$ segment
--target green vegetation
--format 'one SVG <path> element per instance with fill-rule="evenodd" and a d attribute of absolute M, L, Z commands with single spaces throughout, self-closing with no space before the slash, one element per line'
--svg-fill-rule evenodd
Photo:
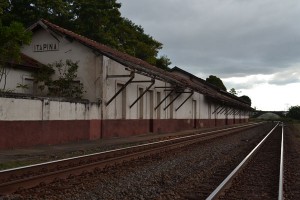
<path fill-rule="evenodd" d="M 300 106 L 291 106 L 288 111 L 287 116 L 291 118 L 296 120 L 300 120 Z"/>
<path fill-rule="evenodd" d="M 150 36 L 146 34 L 141 26 L 135 24 L 131 21 L 121 16 L 121 14 L 119 10 L 122 5 L 115 0 L 104 1 L 94 0 L 55 0 L 51 1 L 45 0 L 12 0 L 1 4 L 3 13 L 3 24 L 11 24 L 13 20 L 20 22 L 27 27 L 31 25 L 40 19 L 43 18 L 58 25 L 99 42 L 107 45 L 146 61 L 151 64 L 156 65 L 164 69 L 168 69 L 168 66 L 171 62 L 166 56 L 158 57 L 158 51 L 162 48 L 162 44 Z"/>
<path fill-rule="evenodd" d="M 236 88 L 232 88 L 229 90 L 229 94 L 230 93 L 234 95 L 237 95 L 239 93 L 234 89 Z"/>
<path fill-rule="evenodd" d="M 210 75 L 207 79 L 206 77 L 206 82 L 207 82 L 217 87 L 222 90 L 227 91 L 227 90 L 223 82 L 219 77 L 212 75 Z M 249 97 L 245 95 L 241 96 L 239 98 L 250 105 L 251 107 L 251 102 L 252 104 L 250 97 Z M 240 92 L 235 90 L 235 88 L 231 88 L 228 92 L 233 95 L 237 96 Z"/>
<path fill-rule="evenodd" d="M 249 97 L 245 95 L 241 96 L 239 98 L 244 101 L 247 102 L 251 107 L 251 102 L 252 104 L 250 97 Z"/>
<path fill-rule="evenodd" d="M 220 78 L 216 76 L 212 75 L 210 75 L 207 79 L 206 77 L 206 82 L 207 82 L 217 87 L 222 90 L 227 91 L 227 89 Z"/>
<path fill-rule="evenodd" d="M 36 164 L 37 163 L 32 163 L 28 161 L 14 161 L 12 162 L 8 162 L 0 163 L 0 170 L 10 169 L 24 166 L 32 164 Z"/>
<path fill-rule="evenodd" d="M 66 60 L 65 64 L 61 61 L 51 64 L 43 66 L 41 68 L 34 76 L 35 81 L 39 84 L 38 88 L 43 92 L 46 87 L 48 91 L 48 96 L 54 96 L 81 99 L 84 92 L 83 84 L 76 80 L 77 76 L 78 65 L 76 61 L 75 63 L 70 60 Z M 58 76 L 56 80 L 53 80 L 53 76 L 56 71 Z"/>
<path fill-rule="evenodd" d="M 9 23 L 4 24 L 3 22 L 4 14 L 4 10 L 8 5 L 8 1 L 2 2 L 1 0 L 0 5 L 0 83 L 2 83 L 2 87 L 0 88 L 0 92 L 9 92 L 6 88 L 6 81 L 8 73 L 8 69 L 5 67 L 7 63 L 12 61 L 17 62 L 20 60 L 20 49 L 23 44 L 29 44 L 31 40 L 31 33 L 27 32 L 26 31 L 22 24 L 17 22 L 12 19 Z"/>
<path fill-rule="evenodd" d="M 275 119 L 274 117 L 265 118 L 265 117 L 262 119 L 267 120 L 265 119 L 280 121 L 287 123 L 296 124 L 294 125 L 298 124 L 297 126 L 299 129 L 300 132 L 300 106 L 296 105 L 298 106 L 291 106 L 288 111 L 287 113 L 282 111 L 274 111 L 274 113 L 267 113 L 265 114 L 274 115 L 275 112 L 277 114 L 279 118 Z M 259 115 L 263 116 L 263 112 L 261 111 L 257 111 L 256 115 L 252 116 L 252 119 L 255 120 L 259 120 L 259 118 L 263 118 Z"/>

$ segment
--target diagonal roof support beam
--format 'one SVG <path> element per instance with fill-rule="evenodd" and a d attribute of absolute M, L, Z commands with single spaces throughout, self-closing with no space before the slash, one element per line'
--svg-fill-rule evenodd
<path fill-rule="evenodd" d="M 236 114 L 238 110 L 239 109 L 234 109 L 233 114 L 233 115 L 237 115 Z"/>
<path fill-rule="evenodd" d="M 155 83 L 155 79 L 153 79 L 150 81 L 151 83 L 139 97 L 130 105 L 130 109 L 131 108 L 145 95 Z M 142 81 L 145 82 L 150 82 L 148 81 Z M 137 81 L 133 81 L 131 82 L 135 82 Z M 140 81 L 138 82 L 143 82 L 141 81 Z"/>
<path fill-rule="evenodd" d="M 218 106 L 217 107 L 212 113 L 212 114 L 216 113 L 219 109 L 220 108 L 222 108 L 222 106 L 220 105 Z"/>
<path fill-rule="evenodd" d="M 242 111 L 243 110 L 238 110 L 240 111 L 236 114 L 240 115 Z"/>
<path fill-rule="evenodd" d="M 194 91 L 191 91 L 189 96 L 185 99 L 186 100 L 182 102 L 175 110 L 176 111 L 178 111 L 186 102 L 186 101 L 192 97 L 194 93 Z"/>
<path fill-rule="evenodd" d="M 236 108 L 233 108 L 231 113 L 229 114 L 234 115 L 235 111 L 236 113 Z"/>
<path fill-rule="evenodd" d="M 169 94 L 165 96 L 163 100 L 156 106 L 154 110 L 155 110 L 168 98 L 174 91 L 173 89 Z"/>
<path fill-rule="evenodd" d="M 221 111 L 221 115 L 222 114 L 224 113 L 225 115 L 229 114 L 227 112 L 227 110 L 230 108 L 225 106 L 224 109 L 225 107 L 225 109 Z"/>
<path fill-rule="evenodd" d="M 234 111 L 234 108 L 229 108 L 229 110 L 227 110 L 227 115 L 231 115 Z"/>
<path fill-rule="evenodd" d="M 230 113 L 228 112 L 232 109 L 230 107 L 226 107 L 228 108 L 224 110 L 226 112 L 223 114 L 227 115 Z M 223 112 L 222 111 L 222 113 L 223 113 Z"/>
<path fill-rule="evenodd" d="M 226 112 L 226 106 L 223 107 L 216 113 L 219 114 L 221 113 L 222 114 L 225 110 Z"/>
<path fill-rule="evenodd" d="M 166 110 L 178 97 L 183 93 L 179 93 L 174 99 L 173 98 L 171 102 L 170 100 L 170 103 L 163 109 Z"/>
<path fill-rule="evenodd" d="M 127 86 L 128 85 L 131 83 L 135 76 L 135 74 L 136 73 L 132 72 L 131 71 L 130 78 L 119 90 L 120 91 L 117 91 L 115 95 L 107 102 L 106 101 L 106 106 L 107 106 L 121 93 Z"/>

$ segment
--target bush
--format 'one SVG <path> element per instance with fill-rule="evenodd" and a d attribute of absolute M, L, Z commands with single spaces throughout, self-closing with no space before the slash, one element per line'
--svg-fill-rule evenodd
<path fill-rule="evenodd" d="M 289 109 L 288 113 L 287 114 L 288 117 L 298 120 L 300 120 L 300 106 L 291 106 Z"/>
<path fill-rule="evenodd" d="M 78 64 L 76 61 L 75 63 L 70 60 L 66 60 L 65 64 L 61 61 L 50 64 L 46 66 L 42 66 L 40 70 L 34 75 L 35 80 L 39 84 L 38 88 L 42 91 L 46 88 L 48 89 L 48 96 L 52 96 L 72 98 L 82 98 L 84 91 L 83 84 L 76 80 L 77 76 Z M 56 71 L 57 73 L 58 77 L 55 81 L 52 78 Z"/>

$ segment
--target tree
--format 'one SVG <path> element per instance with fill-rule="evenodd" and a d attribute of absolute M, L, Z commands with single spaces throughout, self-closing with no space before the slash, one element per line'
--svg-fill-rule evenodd
<path fill-rule="evenodd" d="M 67 0 L 55 0 L 51 1 L 43 0 L 9 0 L 6 6 L 3 10 L 4 10 L 3 21 L 4 24 L 8 24 L 13 21 L 17 21 L 23 23 L 23 25 L 27 27 L 31 25 L 41 18 L 44 18 L 50 20 L 54 20 L 58 21 L 58 17 L 62 23 L 66 23 L 71 20 L 73 15 L 70 5 L 71 1 Z"/>
<path fill-rule="evenodd" d="M 251 106 L 252 103 L 250 98 L 248 96 L 244 95 L 242 96 L 239 97 L 239 98 L 244 101 L 246 102 Z"/>
<path fill-rule="evenodd" d="M 300 106 L 291 106 L 288 111 L 287 116 L 294 119 L 299 120 L 300 120 Z"/>
<path fill-rule="evenodd" d="M 222 90 L 227 91 L 227 90 L 221 79 L 213 75 L 210 75 L 207 79 L 206 77 L 206 82 L 207 82 L 217 87 Z"/>
<path fill-rule="evenodd" d="M 0 4 L 0 17 L 3 13 L 3 10 L 8 6 L 8 2 L 6 1 L 1 1 Z"/>
<path fill-rule="evenodd" d="M 151 64 L 155 65 L 157 62 L 161 62 L 160 58 L 158 58 L 158 51 L 162 48 L 162 44 L 145 33 L 142 27 L 135 24 L 128 19 L 121 17 L 120 9 L 121 4 L 114 0 L 98 1 L 100 0 L 55 0 L 51 1 L 45 0 L 10 0 L 8 5 L 4 10 L 4 22 L 9 23 L 14 20 L 22 22 L 25 26 L 29 26 L 38 20 L 44 18 L 56 24 L 101 43 L 105 44 L 131 55 L 146 61 Z M 164 64 L 167 64 L 171 62 L 166 62 Z M 166 68 L 163 64 L 162 68 Z"/>
<path fill-rule="evenodd" d="M 2 3 L 4 2 L 0 3 L 0 84 L 1 82 L 2 86 L 0 89 L 1 91 L 5 91 L 6 87 L 6 79 L 8 74 L 7 63 L 12 61 L 17 62 L 20 60 L 20 49 L 23 44 L 29 44 L 31 40 L 31 33 L 26 31 L 22 24 L 17 22 L 12 21 L 11 23 L 7 25 L 8 26 L 2 24 L 2 16 L 3 10 L 7 7 L 8 3 Z"/>
<path fill-rule="evenodd" d="M 169 67 L 168 67 L 171 63 L 170 59 L 165 55 L 163 56 L 162 56 L 156 60 L 156 66 L 163 69 L 168 70 L 169 70 Z"/>
<path fill-rule="evenodd" d="M 236 88 L 231 88 L 229 92 L 230 93 L 234 95 L 237 95 L 239 93 L 234 89 Z"/>

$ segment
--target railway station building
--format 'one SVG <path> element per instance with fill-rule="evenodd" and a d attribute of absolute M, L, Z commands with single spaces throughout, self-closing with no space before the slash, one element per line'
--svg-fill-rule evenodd
<path fill-rule="evenodd" d="M 177 67 L 170 71 L 166 71 L 151 65 L 144 61 L 94 41 L 44 20 L 40 20 L 29 28 L 33 33 L 31 44 L 22 48 L 22 62 L 8 64 L 9 72 L 5 82 L 6 88 L 12 90 L 14 94 L 1 94 L 0 99 L 0 149 L 16 148 L 37 145 L 64 143 L 81 140 L 92 140 L 104 138 L 120 137 L 143 134 L 163 133 L 242 123 L 247 122 L 252 109 L 250 105 L 238 98 L 207 83 L 203 80 Z M 40 91 L 31 75 L 43 65 L 51 64 L 60 61 L 71 60 L 78 63 L 78 77 L 77 81 L 83 84 L 85 92 L 82 100 L 78 101 L 55 97 L 48 97 Z M 16 87 L 21 84 L 27 87 Z M 0 86 L 4 84 L 3 79 Z"/>

